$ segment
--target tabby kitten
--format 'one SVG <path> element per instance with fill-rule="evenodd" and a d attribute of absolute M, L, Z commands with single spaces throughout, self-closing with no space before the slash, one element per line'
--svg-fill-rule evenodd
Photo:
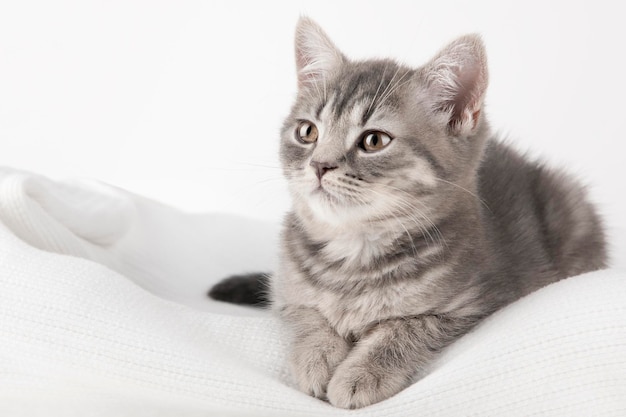
<path fill-rule="evenodd" d="M 291 334 L 290 366 L 301 390 L 341 408 L 360 408 L 392 396 L 422 376 L 425 366 L 442 350 L 494 311 L 545 285 L 573 275 L 606 267 L 605 241 L 600 221 L 581 187 L 562 173 L 525 158 L 492 136 L 482 107 L 488 82 L 487 63 L 483 42 L 476 34 L 458 38 L 421 68 L 410 68 L 389 60 L 352 61 L 346 58 L 312 20 L 301 18 L 296 31 L 297 98 L 282 130 L 280 157 L 294 205 L 284 222 L 280 268 L 269 280 L 269 300 Z M 254 299 L 263 302 L 262 276 L 251 275 L 219 284 L 210 293 L 215 298 L 235 301 L 256 293 Z"/>

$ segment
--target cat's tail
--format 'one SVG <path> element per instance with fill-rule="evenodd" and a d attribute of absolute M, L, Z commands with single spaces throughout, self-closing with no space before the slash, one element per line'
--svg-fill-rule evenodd
<path fill-rule="evenodd" d="M 236 275 L 226 278 L 213 286 L 208 293 L 209 297 L 215 300 L 228 302 L 236 304 L 251 305 L 257 307 L 267 307 L 269 304 L 268 284 L 269 286 L 269 274 L 261 273 L 249 273 L 251 274 Z"/>

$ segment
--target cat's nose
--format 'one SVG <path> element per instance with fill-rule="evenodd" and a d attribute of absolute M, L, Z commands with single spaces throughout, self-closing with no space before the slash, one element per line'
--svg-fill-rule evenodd
<path fill-rule="evenodd" d="M 325 173 L 338 167 L 336 164 L 328 162 L 320 162 L 313 160 L 309 163 L 314 169 L 319 180 L 321 180 L 322 177 Z"/>

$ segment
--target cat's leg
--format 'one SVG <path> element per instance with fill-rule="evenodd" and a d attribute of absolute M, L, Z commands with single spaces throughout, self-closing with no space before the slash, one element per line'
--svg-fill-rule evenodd
<path fill-rule="evenodd" d="M 351 347 L 350 343 L 340 336 L 336 332 L 322 315 L 313 308 L 298 306 L 291 306 L 283 308 L 281 314 L 285 318 L 284 322 L 289 325 L 291 333 L 291 350 L 289 360 L 292 372 L 300 389 L 307 394 L 320 398 L 325 398 L 327 385 L 333 373 L 337 367 L 347 356 Z"/>
<path fill-rule="evenodd" d="M 438 352 L 472 327 L 478 320 L 470 318 L 450 318 L 432 315 L 425 315 L 416 317 L 388 320 L 376 325 L 357 342 L 347 357 L 337 368 L 328 386 L 327 395 L 331 404 L 343 408 L 360 408 L 383 400 L 392 396 L 408 386 L 425 366 Z"/>

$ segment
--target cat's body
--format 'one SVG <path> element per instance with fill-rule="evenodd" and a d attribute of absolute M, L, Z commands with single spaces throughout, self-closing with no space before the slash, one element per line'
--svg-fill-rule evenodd
<path fill-rule="evenodd" d="M 441 350 L 495 310 L 543 286 L 569 276 L 604 267 L 607 260 L 601 223 L 579 185 L 560 173 L 523 157 L 492 137 L 482 109 L 487 80 L 486 59 L 481 41 L 475 35 L 458 39 L 422 68 L 412 69 L 387 60 L 349 62 L 314 23 L 303 18 L 297 31 L 296 52 L 299 74 L 299 95 L 282 131 L 281 160 L 293 199 L 293 210 L 285 218 L 280 268 L 270 280 L 271 307 L 281 316 L 292 337 L 291 365 L 300 389 L 344 408 L 362 407 L 394 395 L 420 376 L 420 371 Z"/>
<path fill-rule="evenodd" d="M 502 143 L 493 141 L 488 144 L 479 173 L 479 182 L 476 194 L 451 186 L 451 192 L 458 194 L 440 216 L 429 216 L 433 222 L 422 229 L 411 219 L 393 217 L 369 222 L 360 227 L 347 223 L 345 227 L 330 228 L 324 223 L 315 224 L 314 218 L 304 221 L 295 213 L 287 214 L 283 234 L 283 269 L 278 276 L 284 278 L 271 282 L 275 308 L 294 300 L 318 309 L 342 337 L 359 336 L 379 319 L 433 313 L 483 316 L 504 305 L 555 281 L 605 266 L 604 249 L 599 221 L 577 184 L 538 163 L 530 162 Z"/>

